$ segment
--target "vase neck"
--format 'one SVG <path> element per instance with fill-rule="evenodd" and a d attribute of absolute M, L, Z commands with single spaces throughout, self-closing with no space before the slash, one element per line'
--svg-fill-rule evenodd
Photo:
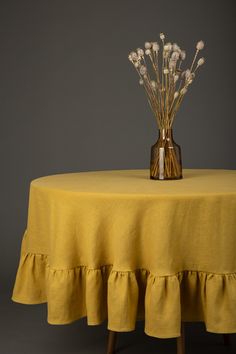
<path fill-rule="evenodd" d="M 173 139 L 173 132 L 171 128 L 169 129 L 161 129 L 157 130 L 159 131 L 159 138 L 164 140 L 165 139 Z"/>

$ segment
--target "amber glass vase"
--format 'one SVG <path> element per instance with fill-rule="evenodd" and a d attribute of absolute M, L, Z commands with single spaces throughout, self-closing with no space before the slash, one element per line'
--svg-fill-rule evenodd
<path fill-rule="evenodd" d="M 150 178 L 157 180 L 165 180 L 180 179 L 183 177 L 182 174 L 181 147 L 173 141 L 173 134 L 172 129 L 159 129 L 159 136 L 157 141 L 151 148 L 150 174 Z"/>

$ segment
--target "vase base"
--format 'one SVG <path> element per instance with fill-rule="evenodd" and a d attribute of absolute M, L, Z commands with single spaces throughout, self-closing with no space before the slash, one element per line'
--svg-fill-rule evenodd
<path fill-rule="evenodd" d="M 168 177 L 162 178 L 150 176 L 150 179 L 155 180 L 163 181 L 168 180 L 176 180 L 183 179 L 183 176 L 178 177 L 174 177 L 166 178 Z"/>

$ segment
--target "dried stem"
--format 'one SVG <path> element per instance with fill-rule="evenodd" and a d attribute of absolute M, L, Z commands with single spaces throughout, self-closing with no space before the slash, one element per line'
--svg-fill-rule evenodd
<path fill-rule="evenodd" d="M 193 67 L 196 60 L 197 56 L 199 52 L 199 50 L 196 50 L 195 55 L 190 68 L 190 72 L 192 72 Z"/>

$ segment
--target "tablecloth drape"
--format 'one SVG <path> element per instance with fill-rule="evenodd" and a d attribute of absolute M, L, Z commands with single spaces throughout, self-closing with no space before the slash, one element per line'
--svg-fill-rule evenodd
<path fill-rule="evenodd" d="M 174 181 L 155 181 L 149 179 L 149 169 L 140 170 L 121 170 L 69 173 L 43 177 L 33 180 L 30 185 L 28 216 L 27 226 L 22 241 L 21 254 L 12 296 L 13 301 L 27 304 L 48 303 L 48 322 L 52 324 L 65 324 L 86 316 L 88 325 L 96 325 L 108 318 L 108 328 L 115 331 L 134 331 L 136 320 L 145 319 L 145 333 L 151 336 L 163 338 L 180 336 L 180 321 L 204 321 L 207 331 L 217 333 L 229 333 L 236 332 L 236 170 L 195 170 L 187 169 L 183 171 L 184 179 Z"/>

